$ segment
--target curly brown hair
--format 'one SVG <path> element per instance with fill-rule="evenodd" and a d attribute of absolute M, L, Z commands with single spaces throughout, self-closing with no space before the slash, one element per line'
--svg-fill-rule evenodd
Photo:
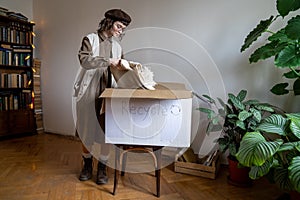
<path fill-rule="evenodd" d="M 105 18 L 101 20 L 98 27 L 99 27 L 98 30 L 98 32 L 101 32 L 109 30 L 112 28 L 113 24 L 115 21 L 111 20 L 113 19 L 107 18 Z"/>

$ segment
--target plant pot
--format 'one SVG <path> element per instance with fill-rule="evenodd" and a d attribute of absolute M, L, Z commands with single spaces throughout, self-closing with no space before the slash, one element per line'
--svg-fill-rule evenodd
<path fill-rule="evenodd" d="M 290 200 L 299 200 L 300 198 L 300 193 L 296 191 L 292 191 L 288 194 L 290 195 Z"/>
<path fill-rule="evenodd" d="M 253 182 L 249 175 L 250 168 L 246 167 L 240 167 L 238 166 L 238 162 L 236 159 L 229 156 L 228 158 L 229 168 L 229 175 L 227 180 L 229 184 L 240 187 L 247 187 L 251 186 Z"/>

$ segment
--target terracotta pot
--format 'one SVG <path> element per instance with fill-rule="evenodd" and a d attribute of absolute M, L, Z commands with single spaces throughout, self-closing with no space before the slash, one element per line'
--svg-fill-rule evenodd
<path fill-rule="evenodd" d="M 300 193 L 296 191 L 292 191 L 288 194 L 290 194 L 290 200 L 300 200 Z"/>
<path fill-rule="evenodd" d="M 232 185 L 238 186 L 241 187 L 247 187 L 251 186 L 253 181 L 251 180 L 253 179 L 249 178 L 249 174 L 250 168 L 244 167 L 240 167 L 238 166 L 238 162 L 237 160 L 230 157 L 228 157 L 229 169 L 228 183 Z"/>

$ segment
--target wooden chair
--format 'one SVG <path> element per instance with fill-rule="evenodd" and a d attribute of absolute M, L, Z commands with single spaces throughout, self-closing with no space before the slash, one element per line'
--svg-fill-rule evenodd
<path fill-rule="evenodd" d="M 161 152 L 163 147 L 159 146 L 154 146 L 134 145 L 128 145 L 118 144 L 116 145 L 115 154 L 115 163 L 114 182 L 113 195 L 117 194 L 116 193 L 117 186 L 120 173 L 120 168 L 121 170 L 121 176 L 124 176 L 125 174 L 127 155 L 126 153 L 130 151 L 148 153 L 151 155 L 154 161 L 155 170 L 156 184 L 156 196 L 160 198 L 160 186 L 161 166 Z"/>

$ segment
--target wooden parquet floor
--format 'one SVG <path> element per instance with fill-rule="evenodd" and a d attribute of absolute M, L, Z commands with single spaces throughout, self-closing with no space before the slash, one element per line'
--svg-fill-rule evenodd
<path fill-rule="evenodd" d="M 113 185 L 113 169 L 109 169 L 109 183 L 101 186 L 95 184 L 94 179 L 84 182 L 78 181 L 78 175 L 81 169 L 81 147 L 79 141 L 68 137 L 59 136 L 54 134 L 40 134 L 36 135 L 10 139 L 0 141 L 0 199 L 3 200 L 97 200 L 153 200 L 159 199 L 154 196 L 155 192 L 155 180 L 154 173 L 126 173 L 125 176 L 120 178 L 116 196 L 112 195 Z M 283 192 L 276 187 L 263 179 L 254 182 L 254 186 L 247 188 L 241 188 L 227 184 L 227 167 L 223 165 L 216 180 L 182 174 L 174 172 L 172 164 L 162 169 L 161 186 L 161 200 L 198 200 L 202 199 L 217 200 L 253 200 L 251 199 L 266 200 L 277 199 Z"/>

